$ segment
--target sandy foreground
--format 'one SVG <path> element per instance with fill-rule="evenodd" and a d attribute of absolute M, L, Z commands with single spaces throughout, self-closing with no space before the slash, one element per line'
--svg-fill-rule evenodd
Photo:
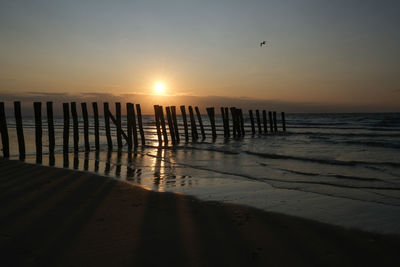
<path fill-rule="evenodd" d="M 274 266 L 399 266 L 400 237 L 370 233 L 333 226 L 291 216 L 267 212 L 244 206 L 215 202 L 204 202 L 188 196 L 169 193 L 157 193 L 113 179 L 83 172 L 28 164 L 17 161 L 0 159 L 0 266 Z"/>

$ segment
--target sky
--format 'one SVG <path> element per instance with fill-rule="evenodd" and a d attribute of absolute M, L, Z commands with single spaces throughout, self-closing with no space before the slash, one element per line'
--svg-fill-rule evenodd
<path fill-rule="evenodd" d="M 143 101 L 148 105 L 161 103 L 182 104 L 216 105 L 234 102 L 236 106 L 269 105 L 295 112 L 336 112 L 400 111 L 400 30 L 400 1 L 328 1 L 322 0 L 236 1 L 200 0 L 151 1 L 117 0 L 110 1 L 12 0 L 0 0 L 0 97 L 3 101 L 40 99 L 47 100 L 67 99 L 79 101 L 83 98 L 110 101 L 117 99 L 139 103 Z M 163 95 L 156 95 L 153 85 L 160 81 L 166 86 Z M 260 47 L 260 42 L 265 40 L 269 46 Z"/>

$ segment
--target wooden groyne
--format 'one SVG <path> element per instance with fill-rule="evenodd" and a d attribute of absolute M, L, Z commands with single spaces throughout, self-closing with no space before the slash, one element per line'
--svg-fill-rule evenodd
<path fill-rule="evenodd" d="M 253 110 L 248 110 L 248 115 L 245 120 L 243 109 L 233 107 L 220 107 L 221 114 L 216 114 L 214 106 L 205 108 L 206 113 L 202 114 L 199 107 L 185 106 L 180 106 L 180 122 L 178 121 L 177 106 L 166 106 L 154 105 L 154 124 L 150 124 L 153 129 L 145 128 L 156 135 L 159 146 L 166 145 L 170 142 L 173 146 L 184 140 L 187 144 L 190 140 L 197 142 L 201 135 L 201 141 L 210 138 L 213 142 L 218 138 L 218 134 L 225 139 L 234 138 L 242 138 L 247 134 L 251 134 L 251 136 L 281 133 L 286 131 L 285 113 L 281 111 L 280 122 L 278 120 L 277 111 L 255 110 L 255 119 Z M 122 116 L 121 103 L 115 103 L 115 117 L 110 110 L 109 103 L 103 103 L 103 109 L 104 123 L 100 125 L 98 104 L 93 101 L 91 113 L 86 102 L 80 103 L 80 112 L 76 102 L 62 103 L 63 119 L 62 150 L 64 154 L 70 152 L 70 141 L 71 122 L 70 117 L 72 117 L 72 129 L 73 153 L 79 152 L 82 141 L 79 137 L 83 130 L 83 149 L 86 153 L 92 150 L 99 151 L 101 147 L 100 142 L 100 128 L 103 128 L 108 150 L 112 150 L 115 146 L 121 151 L 126 141 L 128 152 L 140 146 L 146 146 L 146 140 L 155 141 L 145 136 L 145 131 L 140 104 L 126 103 L 126 115 Z M 35 130 L 35 144 L 37 157 L 41 158 L 43 151 L 43 127 L 47 127 L 48 153 L 54 157 L 56 145 L 56 138 L 53 114 L 53 102 L 47 102 L 45 106 L 47 116 L 45 121 L 48 124 L 43 126 L 42 115 L 42 102 L 33 102 Z M 21 160 L 25 158 L 25 141 L 21 108 L 21 103 L 17 100 L 14 105 L 15 128 L 17 135 L 19 156 Z M 9 127 L 7 121 L 4 102 L 0 102 L 0 129 L 3 157 L 8 158 L 10 154 Z M 115 132 L 116 143 L 113 142 L 112 132 Z M 189 113 L 189 119 L 187 115 L 187 109 Z M 222 124 L 218 125 L 219 120 Z"/>

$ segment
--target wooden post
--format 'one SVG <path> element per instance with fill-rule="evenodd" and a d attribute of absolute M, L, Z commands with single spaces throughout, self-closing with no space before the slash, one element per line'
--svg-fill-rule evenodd
<path fill-rule="evenodd" d="M 227 131 L 226 126 L 225 109 L 222 107 L 220 108 L 221 112 L 221 116 L 223 124 L 224 132 L 224 138 L 227 138 Z"/>
<path fill-rule="evenodd" d="M 108 150 L 112 150 L 113 147 L 112 142 L 110 126 L 110 121 L 109 114 L 110 116 L 109 108 L 109 104 L 106 102 L 104 102 L 104 115 L 105 127 L 107 140 Z"/>
<path fill-rule="evenodd" d="M 215 118 L 215 111 L 214 107 L 208 107 L 210 108 L 206 108 L 206 110 L 210 120 L 212 131 L 212 138 L 215 139 L 216 139 L 217 135 L 216 133 Z"/>
<path fill-rule="evenodd" d="M 159 111 L 160 125 L 161 123 L 162 132 L 165 145 L 166 144 L 168 143 L 168 136 L 166 128 L 165 119 L 164 115 L 163 108 L 164 107 L 160 106 L 158 107 Z"/>
<path fill-rule="evenodd" d="M 133 104 L 131 103 L 126 103 L 126 109 L 127 125 L 128 147 L 128 152 L 131 152 L 133 144 L 132 139 L 132 114 Z"/>
<path fill-rule="evenodd" d="M 246 135 L 245 134 L 244 121 L 242 109 L 239 109 L 240 123 L 240 125 L 242 136 Z"/>
<path fill-rule="evenodd" d="M 69 152 L 69 123 L 70 125 L 69 118 L 69 104 L 67 103 L 63 103 L 63 116 L 64 120 L 63 139 L 63 153 L 66 154 Z M 65 160 L 65 157 L 64 158 Z"/>
<path fill-rule="evenodd" d="M 121 104 L 118 102 L 115 103 L 116 111 L 116 119 L 117 137 L 117 141 L 118 149 L 121 149 L 123 145 L 122 142 L 122 134 L 121 117 Z"/>
<path fill-rule="evenodd" d="M 176 141 L 175 136 L 175 132 L 173 124 L 171 112 L 170 107 L 166 107 L 166 111 L 168 126 L 171 138 L 173 144 L 175 144 Z"/>
<path fill-rule="evenodd" d="M 189 140 L 188 127 L 186 113 L 185 106 L 183 105 L 181 106 L 180 107 L 181 113 L 183 121 L 184 127 L 185 137 L 185 141 L 188 142 Z"/>
<path fill-rule="evenodd" d="M 256 116 L 258 129 L 258 133 L 261 134 L 262 132 L 262 130 L 261 123 L 259 110 L 257 108 L 256 112 Z"/>
<path fill-rule="evenodd" d="M 225 117 L 227 133 L 227 137 L 230 137 L 230 133 L 229 118 L 229 111 L 228 107 L 225 107 Z"/>
<path fill-rule="evenodd" d="M 42 161 L 42 128 L 41 109 L 41 102 L 34 102 L 35 125 L 35 130 L 36 150 L 36 161 L 37 163 L 41 163 Z"/>
<path fill-rule="evenodd" d="M 252 133 L 254 136 L 255 132 L 255 127 L 254 122 L 253 111 L 251 110 L 249 110 L 249 114 L 251 123 Z"/>
<path fill-rule="evenodd" d="M 285 112 L 281 112 L 282 126 L 283 133 L 284 132 L 286 132 L 286 125 L 285 116 Z"/>
<path fill-rule="evenodd" d="M 0 129 L 2 140 L 3 156 L 4 158 L 8 158 L 9 156 L 9 139 L 7 125 L 5 111 L 4 106 L 4 102 L 0 102 Z"/>
<path fill-rule="evenodd" d="M 81 103 L 82 114 L 84 122 L 84 134 L 85 152 L 86 152 L 90 151 L 89 134 L 89 124 L 88 115 L 87 106 L 85 102 Z"/>
<path fill-rule="evenodd" d="M 175 132 L 175 136 L 176 142 L 180 142 L 179 130 L 178 125 L 176 113 L 176 106 L 171 106 L 171 108 L 173 123 Z"/>
<path fill-rule="evenodd" d="M 46 103 L 47 111 L 47 119 L 48 129 L 49 147 L 49 152 L 50 154 L 54 154 L 55 146 L 54 124 L 53 117 L 53 104 L 52 102 L 48 102 Z"/>
<path fill-rule="evenodd" d="M 189 111 L 191 123 L 191 127 L 192 137 L 193 140 L 197 140 L 198 139 L 197 128 L 194 115 L 192 106 L 189 106 Z"/>
<path fill-rule="evenodd" d="M 202 136 L 203 141 L 206 137 L 203 125 L 201 114 L 198 107 L 196 105 L 195 109 L 199 123 Z"/>
<path fill-rule="evenodd" d="M 276 111 L 274 111 L 273 114 L 274 130 L 276 132 L 278 132 L 277 121 Z"/>
<path fill-rule="evenodd" d="M 25 159 L 25 146 L 23 128 L 21 110 L 21 106 L 19 101 L 15 101 L 14 104 L 14 110 L 16 126 L 17 135 L 18 139 L 19 153 L 19 159 L 21 160 Z"/>
<path fill-rule="evenodd" d="M 136 119 L 136 115 L 134 107 L 134 104 L 132 104 L 131 113 L 131 123 L 133 138 L 133 144 L 135 148 L 138 147 L 138 141 L 137 128 Z"/>
<path fill-rule="evenodd" d="M 145 138 L 143 126 L 142 119 L 141 109 L 140 104 L 136 104 L 136 108 L 138 119 L 139 132 L 140 132 L 142 146 L 145 146 Z"/>
<path fill-rule="evenodd" d="M 156 128 L 157 132 L 158 142 L 159 140 L 159 146 L 163 145 L 162 144 L 161 134 L 160 125 L 159 111 L 159 107 L 158 105 L 154 105 L 155 119 Z"/>
<path fill-rule="evenodd" d="M 266 112 L 264 109 L 262 112 L 263 120 L 263 125 L 265 135 L 267 132 L 268 134 L 268 130 L 267 117 Z"/>
<path fill-rule="evenodd" d="M 76 104 L 75 102 L 71 102 L 71 111 L 73 122 L 73 130 L 74 148 L 74 153 L 79 152 L 79 136 L 78 121 L 78 117 L 76 108 Z"/>
<path fill-rule="evenodd" d="M 272 113 L 270 110 L 268 113 L 269 117 L 270 131 L 272 134 L 274 130 L 273 129 L 273 124 Z"/>
<path fill-rule="evenodd" d="M 96 151 L 98 151 L 100 150 L 99 133 L 99 124 L 98 109 L 97 102 L 93 102 L 92 104 L 93 108 L 94 120 L 95 140 L 95 147 Z"/>
<path fill-rule="evenodd" d="M 230 108 L 232 120 L 232 129 L 233 137 L 236 137 L 237 133 L 237 127 L 236 112 L 236 108 L 234 107 L 232 107 Z"/>

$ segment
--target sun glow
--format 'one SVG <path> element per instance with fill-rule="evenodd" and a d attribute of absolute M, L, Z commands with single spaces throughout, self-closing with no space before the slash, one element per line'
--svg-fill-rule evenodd
<path fill-rule="evenodd" d="M 160 95 L 164 95 L 166 90 L 166 87 L 164 83 L 162 82 L 156 82 L 154 85 L 154 90 L 155 94 Z"/>

